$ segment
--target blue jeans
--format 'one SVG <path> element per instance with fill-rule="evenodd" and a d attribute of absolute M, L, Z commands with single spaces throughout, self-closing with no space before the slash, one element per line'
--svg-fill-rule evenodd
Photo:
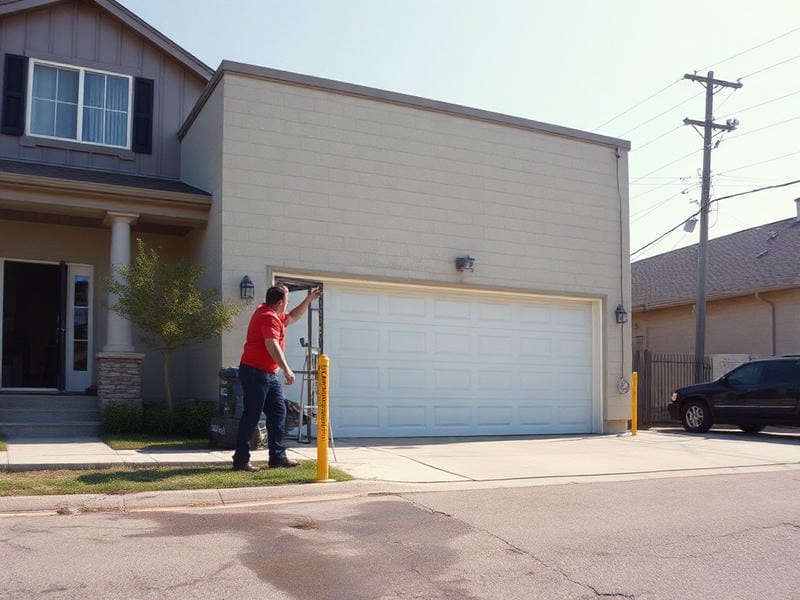
<path fill-rule="evenodd" d="M 241 465 L 250 462 L 249 442 L 257 426 L 262 410 L 266 417 L 269 460 L 284 458 L 286 449 L 283 443 L 286 419 L 286 409 L 282 386 L 278 374 L 271 374 L 248 365 L 239 364 L 239 377 L 243 392 L 243 411 L 239 424 L 236 447 L 233 459 L 234 465 Z"/>

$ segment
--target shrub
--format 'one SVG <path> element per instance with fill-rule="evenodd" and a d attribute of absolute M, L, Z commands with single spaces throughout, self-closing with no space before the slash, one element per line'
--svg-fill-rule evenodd
<path fill-rule="evenodd" d="M 106 407 L 104 412 L 102 426 L 103 432 L 111 434 L 132 433 L 139 433 L 142 429 L 142 410 L 135 406 L 122 403 L 109 403 Z"/>
<path fill-rule="evenodd" d="M 204 437 L 208 435 L 210 422 L 216 411 L 216 403 L 193 400 L 176 405 L 174 415 L 174 433 L 189 437 Z"/>
<path fill-rule="evenodd" d="M 143 414 L 143 430 L 146 434 L 167 436 L 174 433 L 175 417 L 164 404 L 145 404 Z"/>

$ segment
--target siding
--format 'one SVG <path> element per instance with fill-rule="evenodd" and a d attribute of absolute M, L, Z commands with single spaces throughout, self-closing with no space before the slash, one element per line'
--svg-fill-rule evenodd
<path fill-rule="evenodd" d="M 0 135 L 0 157 L 144 175 L 178 178 L 180 170 L 180 147 L 176 133 L 207 83 L 186 68 L 100 9 L 83 2 L 66 2 L 45 9 L 21 13 L 0 19 L 0 52 L 22 54 L 35 58 L 147 78 L 155 80 L 155 107 L 152 154 L 146 155 L 67 142 L 52 142 L 37 138 Z M 0 80 L 3 64 L 0 60 Z"/>

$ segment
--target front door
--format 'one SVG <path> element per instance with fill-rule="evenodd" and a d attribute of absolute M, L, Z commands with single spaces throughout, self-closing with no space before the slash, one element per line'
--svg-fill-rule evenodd
<path fill-rule="evenodd" d="M 2 364 L 0 388 L 10 390 L 49 390 L 84 391 L 91 385 L 92 375 L 91 346 L 92 318 L 91 309 L 92 267 L 58 264 L 0 260 L 0 270 L 2 286 L 2 328 L 0 332 L 0 357 Z"/>

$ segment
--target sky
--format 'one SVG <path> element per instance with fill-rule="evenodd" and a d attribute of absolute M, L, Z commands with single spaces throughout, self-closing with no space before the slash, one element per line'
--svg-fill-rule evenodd
<path fill-rule="evenodd" d="M 723 197 L 800 179 L 800 2 L 796 0 L 669 0 L 265 0 L 120 0 L 122 4 L 210 67 L 229 60 L 347 82 L 486 110 L 630 140 L 629 179 L 631 224 L 630 245 L 633 261 L 699 242 L 699 226 L 687 233 L 682 224 L 699 210 L 703 133 L 683 124 L 684 118 L 704 120 L 705 86 L 683 78 L 684 74 L 706 75 L 712 69 L 716 79 L 742 83 L 741 89 L 717 88 L 714 95 L 714 122 L 739 119 L 738 129 L 714 137 L 709 235 L 710 239 L 797 216 L 800 184 L 729 198 Z"/>

